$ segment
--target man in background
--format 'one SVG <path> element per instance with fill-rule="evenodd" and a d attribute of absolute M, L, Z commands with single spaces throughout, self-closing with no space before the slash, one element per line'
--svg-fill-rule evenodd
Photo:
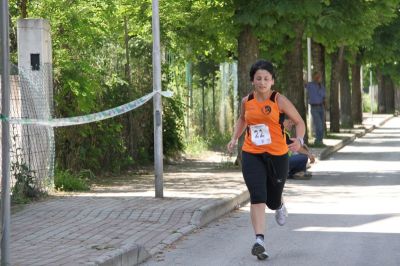
<path fill-rule="evenodd" d="M 306 87 L 308 96 L 308 102 L 311 106 L 311 114 L 313 122 L 315 133 L 315 139 L 314 144 L 317 146 L 322 146 L 323 144 L 324 129 L 325 117 L 325 102 L 326 90 L 322 83 L 322 76 L 320 72 L 315 72 L 313 75 L 313 81 L 307 83 Z"/>

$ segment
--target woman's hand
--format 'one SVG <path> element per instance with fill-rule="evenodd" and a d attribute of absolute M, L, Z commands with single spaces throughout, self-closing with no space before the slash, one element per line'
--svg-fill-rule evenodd
<path fill-rule="evenodd" d="M 315 162 L 315 158 L 313 154 L 309 153 L 308 156 L 309 159 L 311 164 Z"/>
<path fill-rule="evenodd" d="M 229 153 L 233 153 L 234 147 L 235 147 L 237 143 L 237 139 L 232 139 L 227 145 L 227 149 Z"/>
<path fill-rule="evenodd" d="M 292 143 L 288 145 L 288 148 L 293 152 L 297 152 L 302 146 L 302 145 L 299 139 L 297 138 L 291 138 L 289 139 L 293 142 Z"/>

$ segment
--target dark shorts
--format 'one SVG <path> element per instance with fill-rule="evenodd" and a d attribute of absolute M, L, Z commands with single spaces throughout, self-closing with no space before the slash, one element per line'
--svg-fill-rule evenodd
<path fill-rule="evenodd" d="M 288 172 L 288 154 L 280 156 L 271 155 L 267 153 L 259 154 L 253 154 L 242 151 L 242 171 L 245 182 L 250 194 L 250 199 L 252 204 L 265 203 L 270 209 L 275 210 L 281 206 L 282 202 L 282 195 Z"/>

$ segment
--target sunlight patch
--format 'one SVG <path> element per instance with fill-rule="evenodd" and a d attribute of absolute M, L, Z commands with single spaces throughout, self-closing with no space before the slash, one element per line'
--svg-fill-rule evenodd
<path fill-rule="evenodd" d="M 399 228 L 400 220 L 400 216 L 394 216 L 396 217 L 391 217 L 384 219 L 376 221 L 355 226 L 343 227 L 303 227 L 294 231 L 313 232 L 337 232 L 360 233 L 381 233 L 396 234 L 400 234 L 400 226 Z"/>

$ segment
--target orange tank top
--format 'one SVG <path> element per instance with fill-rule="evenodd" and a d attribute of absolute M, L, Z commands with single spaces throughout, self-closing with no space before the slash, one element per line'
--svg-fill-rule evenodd
<path fill-rule="evenodd" d="M 279 94 L 274 90 L 269 98 L 263 102 L 258 102 L 255 98 L 253 93 L 249 94 L 244 106 L 245 112 L 245 120 L 247 124 L 244 143 L 241 149 L 246 152 L 258 154 L 263 153 L 268 153 L 272 155 L 284 155 L 289 151 L 286 143 L 283 123 L 284 119 L 284 114 L 280 112 L 276 99 Z"/>

